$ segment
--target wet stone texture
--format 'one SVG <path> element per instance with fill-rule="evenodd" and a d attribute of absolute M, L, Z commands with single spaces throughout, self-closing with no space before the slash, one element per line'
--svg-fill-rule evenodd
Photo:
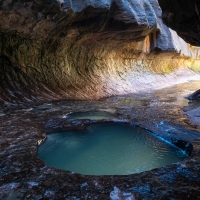
<path fill-rule="evenodd" d="M 138 199 L 147 200 L 151 199 L 155 200 L 160 199 L 188 199 L 193 200 L 200 199 L 200 136 L 198 124 L 192 124 L 188 117 L 182 111 L 187 102 L 184 98 L 192 89 L 195 90 L 199 83 L 188 83 L 186 84 L 178 85 L 168 89 L 154 92 L 155 93 L 114 97 L 97 101 L 67 101 L 51 102 L 40 105 L 13 105 L 1 108 L 0 119 L 0 199 L 103 199 Z M 80 112 L 89 111 L 92 110 L 98 110 L 117 113 L 115 118 L 109 121 L 121 121 L 135 124 L 147 129 L 154 134 L 168 140 L 181 139 L 190 142 L 193 146 L 193 150 L 191 156 L 183 161 L 159 168 L 137 174 L 128 175 L 106 176 L 84 176 L 73 172 L 56 169 L 47 165 L 37 158 L 37 144 L 44 140 L 47 133 L 57 130 L 78 129 L 82 129 L 89 124 L 99 122 L 96 120 L 87 120 L 69 119 L 65 116 L 73 111 Z"/>

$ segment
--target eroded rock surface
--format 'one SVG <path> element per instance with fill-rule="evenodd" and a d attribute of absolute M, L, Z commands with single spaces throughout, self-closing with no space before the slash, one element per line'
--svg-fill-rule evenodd
<path fill-rule="evenodd" d="M 39 1 L 33 1 L 2 0 L 0 3 L 0 57 L 1 71 L 0 99 L 1 103 L 14 103 L 45 100 L 68 99 L 97 99 L 108 96 L 128 93 L 164 85 L 172 83 L 169 78 L 165 78 L 164 74 L 169 74 L 181 67 L 192 67 L 199 65 L 199 61 L 187 57 L 192 55 L 189 47 L 175 32 L 168 28 L 162 23 L 161 16 L 161 10 L 156 0 L 132 1 L 57 1 L 53 0 Z M 161 81 L 157 85 L 159 76 Z M 173 80 L 177 79 L 176 73 Z"/>
<path fill-rule="evenodd" d="M 33 107 L 20 106 L 16 107 L 4 108 L 0 110 L 0 199 L 81 199 L 99 199 L 105 200 L 112 199 L 116 197 L 141 200 L 173 199 L 196 200 L 200 198 L 200 147 L 199 132 L 193 130 L 200 130 L 190 125 L 188 118 L 182 111 L 183 106 L 188 104 L 184 96 L 193 90 L 198 88 L 199 82 L 195 82 L 174 86 L 165 90 L 160 90 L 150 94 L 138 94 L 114 97 L 96 101 L 62 101 L 47 103 Z M 46 133 L 59 130 L 76 129 L 81 130 L 89 124 L 97 122 L 97 120 L 79 120 L 66 118 L 65 115 L 78 110 L 83 112 L 93 110 L 103 110 L 118 113 L 118 116 L 112 121 L 133 123 L 152 131 L 162 138 L 175 138 L 184 140 L 190 142 L 193 146 L 193 150 L 191 156 L 180 162 L 148 171 L 136 174 L 116 176 L 84 176 L 73 172 L 56 169 L 39 160 L 37 156 L 37 145 L 45 138 Z"/>

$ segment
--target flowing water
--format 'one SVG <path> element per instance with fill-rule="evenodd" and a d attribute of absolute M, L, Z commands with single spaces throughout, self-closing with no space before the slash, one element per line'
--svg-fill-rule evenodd
<path fill-rule="evenodd" d="M 86 130 L 82 131 L 72 131 L 74 130 L 52 133 L 54 134 L 48 134 L 47 140 L 40 145 L 38 149 L 38 154 L 39 158 L 48 164 L 57 168 L 68 170 L 87 175 L 117 175 L 130 174 L 144 171 L 174 163 L 186 158 L 186 155 L 179 149 L 163 142 L 154 137 L 142 129 L 138 127 L 123 123 L 113 123 L 103 122 L 105 123 L 100 123 L 89 125 Z"/>

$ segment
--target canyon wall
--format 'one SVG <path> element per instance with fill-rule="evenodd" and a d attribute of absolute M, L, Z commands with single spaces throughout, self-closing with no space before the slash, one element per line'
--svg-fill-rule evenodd
<path fill-rule="evenodd" d="M 93 100 L 114 95 L 118 95 L 158 88 L 167 86 L 180 80 L 179 77 L 184 77 L 189 80 L 195 73 L 188 69 L 196 69 L 200 64 L 193 48 L 182 40 L 176 33 L 163 24 L 162 19 L 162 13 L 157 0 L 128 0 L 125 2 L 121 0 L 109 0 L 91 1 L 85 0 L 81 1 L 77 0 L 72 1 L 64 0 L 63 1 L 49 0 L 42 1 L 38 0 L 4 0 L 0 2 L 0 72 L 1 76 L 0 95 L 0 103 L 17 103 L 27 101 L 71 99 L 88 99 Z"/>

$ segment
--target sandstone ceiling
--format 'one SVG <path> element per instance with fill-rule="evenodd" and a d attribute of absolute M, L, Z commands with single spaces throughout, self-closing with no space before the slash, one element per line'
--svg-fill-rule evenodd
<path fill-rule="evenodd" d="M 43 0 L 0 0 L 0 79 L 1 83 L 0 88 L 0 102 L 37 101 L 43 99 L 51 100 L 66 99 L 97 99 L 113 95 L 125 94 L 148 88 L 152 88 L 154 84 L 161 85 L 165 83 L 164 80 L 162 84 L 157 81 L 157 74 L 162 74 L 169 73 L 182 66 L 196 66 L 196 61 L 190 59 L 192 52 L 189 45 L 185 42 L 173 31 L 163 24 L 162 19 L 162 13 L 157 0 L 101 0 L 97 1 L 93 0 Z M 148 74 L 155 75 L 153 78 L 147 78 Z"/>

